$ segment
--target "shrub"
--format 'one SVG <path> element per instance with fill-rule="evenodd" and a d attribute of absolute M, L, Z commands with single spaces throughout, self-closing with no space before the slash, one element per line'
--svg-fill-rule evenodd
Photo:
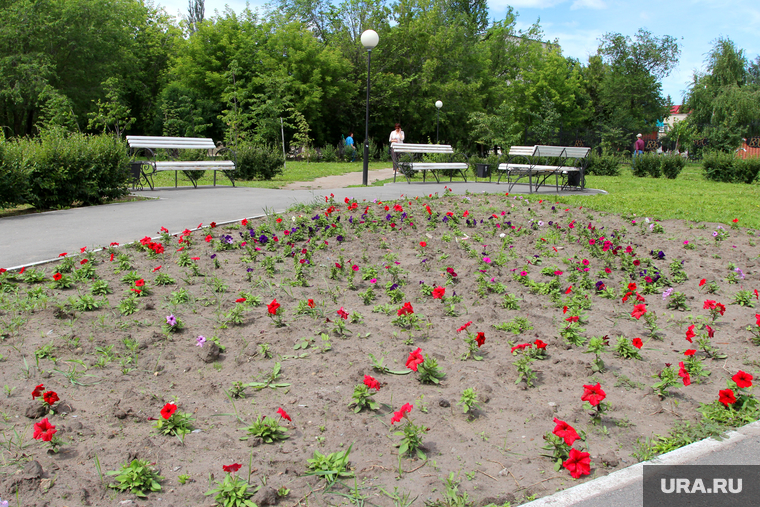
<path fill-rule="evenodd" d="M 661 175 L 660 161 L 658 155 L 650 153 L 645 153 L 645 154 L 634 157 L 632 161 L 632 171 L 634 176 L 643 177 L 650 175 L 656 178 Z"/>
<path fill-rule="evenodd" d="M 338 159 L 337 153 L 337 149 L 332 145 L 328 144 L 321 149 L 321 161 L 326 162 L 334 162 Z"/>
<path fill-rule="evenodd" d="M 29 161 L 25 158 L 21 147 L 18 142 L 8 141 L 0 137 L 0 208 L 13 207 L 26 202 L 28 187 L 30 167 Z"/>
<path fill-rule="evenodd" d="M 618 176 L 620 171 L 620 160 L 616 155 L 604 153 L 599 156 L 592 151 L 589 156 L 585 173 L 590 175 L 607 176 Z"/>
<path fill-rule="evenodd" d="M 671 179 L 675 179 L 686 165 L 686 160 L 678 154 L 672 154 L 661 157 L 661 169 L 666 178 Z"/>
<path fill-rule="evenodd" d="M 757 180 L 760 170 L 760 158 L 739 159 L 734 159 L 735 171 L 735 181 L 750 184 Z"/>
<path fill-rule="evenodd" d="M 39 139 L 20 141 L 25 156 L 30 160 L 31 170 L 29 177 L 29 193 L 28 202 L 38 208 L 52 208 L 67 207 L 77 203 L 85 205 L 98 204 L 104 200 L 119 197 L 128 193 L 129 174 L 127 147 L 123 141 L 110 136 L 91 136 L 78 133 L 68 134 L 59 130 L 45 132 Z"/>
<path fill-rule="evenodd" d="M 241 143 L 235 148 L 236 156 L 236 171 L 235 178 L 243 180 L 262 179 L 267 180 L 271 179 L 276 175 L 283 173 L 284 159 L 280 151 L 275 147 L 264 145 L 257 145 L 246 143 Z"/>
<path fill-rule="evenodd" d="M 734 154 L 730 153 L 715 151 L 709 151 L 704 154 L 703 163 L 703 169 L 706 179 L 713 181 L 726 182 L 735 182 L 734 167 L 734 163 L 735 159 Z"/>

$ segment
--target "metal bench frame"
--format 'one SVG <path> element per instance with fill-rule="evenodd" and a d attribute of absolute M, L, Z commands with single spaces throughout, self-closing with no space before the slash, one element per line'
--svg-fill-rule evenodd
<path fill-rule="evenodd" d="M 236 169 L 235 152 L 228 149 L 217 150 L 212 139 L 208 138 L 187 138 L 148 136 L 127 136 L 127 142 L 133 154 L 133 186 L 138 185 L 141 189 L 143 181 L 154 190 L 153 175 L 160 171 L 175 171 L 175 188 L 178 188 L 178 172 L 182 171 L 197 189 L 197 182 L 186 172 L 214 170 L 214 186 L 216 186 L 216 179 L 217 171 L 222 171 L 234 187 L 235 183 L 232 175 Z M 212 160 L 196 161 L 156 160 L 158 149 L 175 151 L 185 149 L 191 149 L 214 150 L 214 155 L 209 155 Z M 234 160 L 216 159 L 222 153 L 230 153 Z M 147 154 L 147 160 L 138 160 L 134 157 L 141 152 Z M 140 175 L 136 177 L 136 168 L 139 163 Z M 153 168 L 146 172 L 146 167 Z"/>
<path fill-rule="evenodd" d="M 465 154 L 455 154 L 452 145 L 443 145 L 400 143 L 393 143 L 391 147 L 391 156 L 398 166 L 398 170 L 406 177 L 408 183 L 411 184 L 411 178 L 418 170 L 423 172 L 423 184 L 426 180 L 426 172 L 430 171 L 438 184 L 440 180 L 436 171 L 442 170 L 459 171 L 466 183 L 467 179 L 465 172 L 469 167 Z M 435 154 L 449 155 L 451 160 L 444 162 L 430 162 L 424 160 L 424 155 L 433 155 Z M 457 162 L 453 160 L 456 156 L 464 158 L 465 162 Z M 396 175 L 394 171 L 394 183 L 396 180 Z M 450 181 L 454 178 L 450 174 Z"/>
<path fill-rule="evenodd" d="M 529 194 L 539 190 L 551 176 L 555 176 L 555 188 L 557 192 L 573 187 L 580 190 L 585 189 L 585 168 L 591 148 L 578 147 L 535 145 L 536 146 L 514 146 L 510 148 L 508 162 L 498 165 L 500 174 L 496 184 L 500 183 L 501 177 L 506 174 L 510 192 L 519 180 L 527 176 L 529 180 Z M 570 184 L 570 173 L 579 173 L 578 184 Z"/>

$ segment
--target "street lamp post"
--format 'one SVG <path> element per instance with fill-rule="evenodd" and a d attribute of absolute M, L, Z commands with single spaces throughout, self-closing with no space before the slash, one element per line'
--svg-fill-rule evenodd
<path fill-rule="evenodd" d="M 443 105 L 442 101 L 439 100 L 435 102 L 435 105 L 437 109 L 437 124 L 436 133 L 437 133 L 436 140 L 437 145 L 439 142 L 439 119 L 440 109 L 441 109 Z"/>
<path fill-rule="evenodd" d="M 369 109 L 370 87 L 370 71 L 371 53 L 372 49 L 376 47 L 379 42 L 379 36 L 375 31 L 370 29 L 363 32 L 361 36 L 361 42 L 368 54 L 367 86 L 366 101 L 365 132 L 363 169 L 362 178 L 362 184 L 366 187 L 368 184 L 369 147 L 368 127 L 369 129 Z"/>

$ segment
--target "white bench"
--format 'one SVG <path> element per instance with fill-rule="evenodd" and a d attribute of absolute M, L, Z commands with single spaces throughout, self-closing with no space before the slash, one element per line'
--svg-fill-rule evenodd
<path fill-rule="evenodd" d="M 416 171 L 423 171 L 423 182 L 425 182 L 426 172 L 430 171 L 438 183 L 440 181 L 436 172 L 440 170 L 459 171 L 466 183 L 467 180 L 465 172 L 469 167 L 466 158 L 463 154 L 456 154 L 466 159 L 464 162 L 460 162 L 454 161 L 455 153 L 451 145 L 443 145 L 400 143 L 393 143 L 391 146 L 391 154 L 399 169 L 406 178 L 409 184 L 412 177 Z M 427 161 L 424 160 L 424 155 L 448 155 L 448 161 L 439 162 Z M 394 172 L 394 183 L 396 176 Z"/>
<path fill-rule="evenodd" d="M 148 154 L 148 160 L 133 162 L 134 166 L 140 164 L 140 174 L 139 178 L 143 178 L 150 188 L 154 188 L 152 177 L 158 171 L 175 171 L 175 189 L 178 184 L 177 174 L 180 170 L 187 175 L 195 188 L 197 188 L 196 180 L 188 175 L 186 171 L 197 171 L 214 170 L 214 187 L 216 183 L 216 172 L 221 170 L 235 187 L 232 175 L 236 167 L 234 160 L 224 160 L 219 153 L 229 151 L 234 157 L 234 153 L 228 150 L 217 150 L 212 139 L 208 138 L 190 138 L 139 136 L 127 136 L 127 141 L 130 148 L 135 154 L 142 150 Z M 207 151 L 212 160 L 192 161 L 156 160 L 156 156 L 159 149 L 166 150 L 170 153 L 185 149 L 198 149 Z M 147 173 L 143 168 L 147 166 L 153 169 Z"/>
<path fill-rule="evenodd" d="M 555 186 L 557 191 L 566 189 L 571 187 L 583 189 L 585 184 L 584 169 L 591 149 L 586 147 L 576 147 L 535 145 L 536 146 L 514 146 L 510 147 L 508 163 L 501 163 L 498 167 L 500 173 L 497 185 L 502 176 L 506 174 L 510 192 L 519 180 L 527 176 L 529 180 L 529 192 L 537 191 L 551 176 L 555 176 Z M 560 177 L 562 181 L 560 186 Z"/>

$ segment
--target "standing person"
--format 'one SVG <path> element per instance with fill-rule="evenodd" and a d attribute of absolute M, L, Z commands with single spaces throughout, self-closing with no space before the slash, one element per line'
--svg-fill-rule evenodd
<path fill-rule="evenodd" d="M 354 143 L 353 135 L 353 131 L 349 131 L 349 133 L 345 140 L 345 143 L 346 147 L 349 147 L 348 150 L 351 155 L 351 162 L 354 162 L 356 158 L 356 151 Z"/>
<path fill-rule="evenodd" d="M 637 139 L 634 145 L 634 157 L 641 155 L 642 155 L 645 147 L 645 142 L 643 141 L 642 134 L 640 133 L 638 134 L 637 135 Z"/>
<path fill-rule="evenodd" d="M 395 129 L 390 133 L 389 141 L 391 144 L 396 143 L 404 143 L 405 135 L 399 123 L 395 123 Z"/>
<path fill-rule="evenodd" d="M 394 176 L 398 168 L 397 157 L 393 149 L 393 144 L 396 143 L 402 144 L 404 142 L 405 136 L 403 131 L 399 123 L 395 123 L 395 129 L 390 133 L 389 140 L 390 144 L 389 151 L 393 164 Z"/>
<path fill-rule="evenodd" d="M 645 146 L 645 144 L 642 138 L 642 133 L 637 134 L 637 139 L 634 144 L 634 150 L 633 159 L 632 163 L 635 164 L 636 158 L 642 156 Z"/>

